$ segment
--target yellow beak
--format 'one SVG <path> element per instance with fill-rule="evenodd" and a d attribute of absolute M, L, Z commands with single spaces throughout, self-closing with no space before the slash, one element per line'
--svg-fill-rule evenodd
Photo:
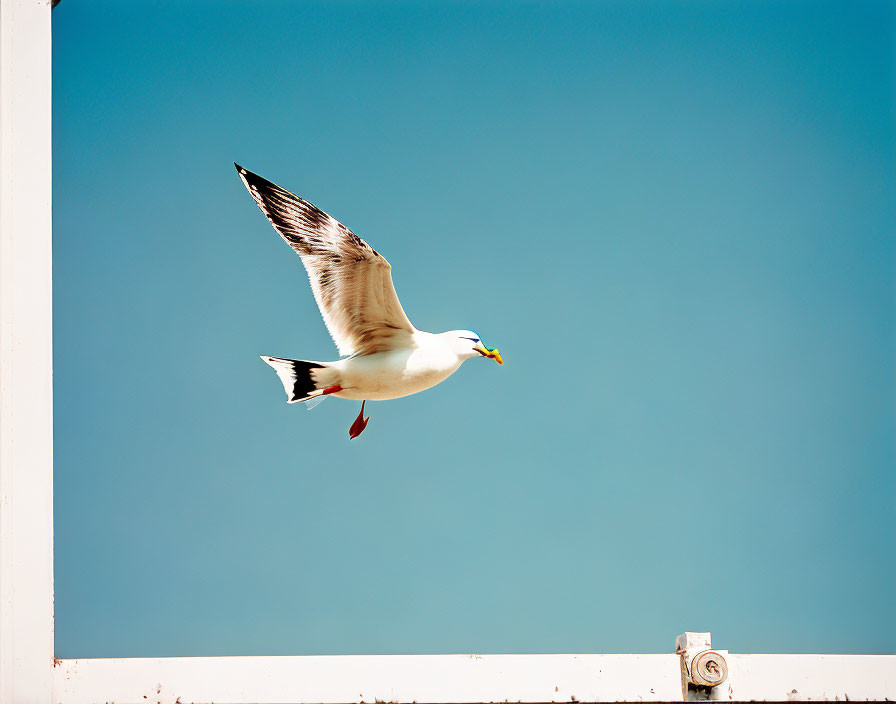
<path fill-rule="evenodd" d="M 483 346 L 477 346 L 473 349 L 483 356 L 488 358 L 493 359 L 499 364 L 503 365 L 503 360 L 501 354 L 497 348 L 489 349 Z"/>

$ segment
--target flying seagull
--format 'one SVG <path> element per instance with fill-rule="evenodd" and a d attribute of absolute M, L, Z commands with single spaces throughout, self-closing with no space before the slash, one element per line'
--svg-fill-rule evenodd
<path fill-rule="evenodd" d="M 451 375 L 468 359 L 480 356 L 504 363 L 497 348 L 489 349 L 474 331 L 457 330 L 435 334 L 416 329 L 406 316 L 394 289 L 389 262 L 366 242 L 333 218 L 308 202 L 236 164 L 238 174 L 258 206 L 284 240 L 299 254 L 307 272 L 313 293 L 326 326 L 342 358 L 331 362 L 309 361 L 267 356 L 260 357 L 275 370 L 285 388 L 288 403 L 304 402 L 310 408 L 329 396 L 362 401 L 361 411 L 349 431 L 350 439 L 361 435 L 369 420 L 363 416 L 365 400 L 385 400 L 399 398 L 431 388 Z"/>

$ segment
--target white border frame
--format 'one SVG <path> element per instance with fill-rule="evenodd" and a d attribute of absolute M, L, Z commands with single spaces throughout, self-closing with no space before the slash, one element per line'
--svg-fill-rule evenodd
<path fill-rule="evenodd" d="M 770 701 L 896 699 L 896 656 L 800 655 L 727 655 L 729 680 L 710 692 L 688 691 L 679 655 L 442 655 L 150 658 L 53 660 L 52 376 L 51 215 L 51 24 L 49 0 L 0 0 L 0 360 L 0 701 L 75 704 L 103 701 L 171 704 L 191 702 L 341 704 L 387 702 L 413 703 L 675 701 L 702 699 Z"/>
<path fill-rule="evenodd" d="M 2 0 L 0 7 L 0 702 L 50 701 L 53 679 L 52 553 L 53 548 L 52 473 L 51 118 L 51 31 L 49 3 L 32 0 Z"/>
<path fill-rule="evenodd" d="M 137 659 L 96 659 L 63 661 L 56 678 L 56 698 L 65 704 L 85 704 L 104 701 L 179 704 L 197 701 L 272 704 L 282 702 L 309 704 L 413 703 L 418 704 L 473 704 L 489 702 L 681 702 L 699 698 L 721 701 L 845 701 L 893 699 L 896 692 L 896 655 L 726 655 L 729 673 L 728 680 L 710 692 L 689 691 L 683 686 L 680 657 L 674 654 L 620 655 L 439 655 L 227 657 Z"/>

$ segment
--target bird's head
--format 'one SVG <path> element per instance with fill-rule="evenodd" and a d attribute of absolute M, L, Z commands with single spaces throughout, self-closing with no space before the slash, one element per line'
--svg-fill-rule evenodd
<path fill-rule="evenodd" d="M 457 330 L 446 334 L 451 336 L 453 344 L 457 353 L 465 358 L 472 358 L 478 355 L 484 357 L 495 360 L 499 364 L 503 364 L 503 360 L 499 351 L 497 348 L 490 349 L 484 345 L 479 335 L 472 331 L 466 330 Z"/>

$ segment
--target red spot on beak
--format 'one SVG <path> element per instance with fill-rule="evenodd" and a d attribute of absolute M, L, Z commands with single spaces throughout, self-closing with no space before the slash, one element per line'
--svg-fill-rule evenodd
<path fill-rule="evenodd" d="M 351 426 L 349 430 L 350 439 L 353 439 L 359 436 L 365 429 L 369 421 L 370 417 L 364 418 L 363 415 L 366 401 L 362 401 L 362 407 L 360 413 Z"/>

